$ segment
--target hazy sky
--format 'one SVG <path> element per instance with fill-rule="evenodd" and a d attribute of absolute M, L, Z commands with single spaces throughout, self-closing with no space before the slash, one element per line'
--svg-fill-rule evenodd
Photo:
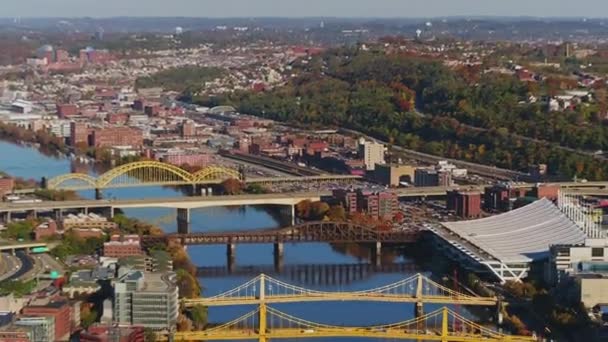
<path fill-rule="evenodd" d="M 282 16 L 296 17 L 309 16 L 368 17 L 415 17 L 473 15 L 508 16 L 575 16 L 608 17 L 608 0 L 0 0 L 0 17 L 58 17 L 91 16 L 95 17 L 114 16 L 180 16 L 203 17 L 237 17 Z"/>

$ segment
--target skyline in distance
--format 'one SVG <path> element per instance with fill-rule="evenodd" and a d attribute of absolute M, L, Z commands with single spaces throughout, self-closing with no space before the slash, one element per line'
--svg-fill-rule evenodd
<path fill-rule="evenodd" d="M 53 0 L 4 0 L 2 17 L 143 17 L 173 17 L 177 16 L 192 17 L 350 17 L 411 18 L 415 17 L 486 16 L 577 17 L 608 17 L 608 0 L 581 0 L 577 1 L 559 0 L 511 0 L 507 1 L 477 0 L 388 0 L 309 0 L 305 1 L 285 0 L 224 0 L 220 2 L 212 0 L 115 0 Z"/>

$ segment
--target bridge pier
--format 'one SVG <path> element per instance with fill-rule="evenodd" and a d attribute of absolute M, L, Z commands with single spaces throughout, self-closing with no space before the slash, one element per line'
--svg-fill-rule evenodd
<path fill-rule="evenodd" d="M 2 219 L 4 223 L 10 223 L 12 220 L 12 213 L 10 211 L 6 211 L 8 212 L 3 213 L 3 215 Z"/>
<path fill-rule="evenodd" d="M 189 234 L 190 232 L 190 209 L 186 208 L 178 208 L 177 211 L 177 232 L 180 234 Z"/>
<path fill-rule="evenodd" d="M 503 307 L 504 307 L 502 302 L 500 301 L 497 302 L 496 311 L 496 318 L 497 326 L 499 327 L 503 325 L 503 321 L 504 319 L 502 311 Z"/>
<path fill-rule="evenodd" d="M 278 243 L 274 243 L 274 250 L 273 254 L 274 258 L 274 263 L 275 271 L 280 274 L 283 268 L 284 244 L 281 242 L 276 242 Z"/>
<path fill-rule="evenodd" d="M 29 219 L 37 219 L 37 211 L 35 210 L 31 210 L 26 213 L 26 217 Z"/>
<path fill-rule="evenodd" d="M 103 194 L 101 189 L 97 188 L 95 190 L 95 198 L 96 200 L 100 200 L 103 199 Z"/>
<path fill-rule="evenodd" d="M 235 265 L 236 255 L 236 244 L 232 243 L 228 243 L 230 244 L 227 244 L 227 253 L 226 251 L 227 259 L 227 266 L 229 273 L 232 273 L 234 269 Z"/>
<path fill-rule="evenodd" d="M 61 209 L 54 209 L 53 212 L 54 220 L 58 222 L 61 222 L 63 218 L 63 210 Z"/>
<path fill-rule="evenodd" d="M 379 240 L 372 246 L 371 257 L 371 263 L 375 265 L 376 267 L 380 267 L 382 264 L 382 244 Z"/>
<path fill-rule="evenodd" d="M 416 319 L 417 318 L 422 317 L 424 314 L 424 307 L 423 302 L 419 301 L 415 303 L 414 314 Z"/>

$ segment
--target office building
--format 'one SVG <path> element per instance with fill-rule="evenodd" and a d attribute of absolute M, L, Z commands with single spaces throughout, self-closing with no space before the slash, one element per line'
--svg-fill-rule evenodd
<path fill-rule="evenodd" d="M 56 298 L 58 299 L 53 299 L 46 303 L 38 305 L 35 302 L 34 304 L 23 308 L 22 313 L 25 316 L 42 317 L 49 316 L 54 318 L 54 324 L 55 340 L 65 340 L 71 334 L 71 327 L 72 315 L 71 308 L 67 300 L 62 298 Z"/>
<path fill-rule="evenodd" d="M 371 171 L 375 170 L 376 164 L 384 164 L 385 162 L 384 156 L 385 148 L 383 144 L 378 143 L 371 141 L 366 141 L 363 137 L 359 142 L 359 158 L 361 158 L 365 161 L 366 170 Z"/>
<path fill-rule="evenodd" d="M 457 190 L 447 191 L 447 209 L 452 211 L 458 216 L 462 218 L 475 218 L 481 216 L 481 193 L 474 191 L 468 192 Z"/>
<path fill-rule="evenodd" d="M 48 315 L 50 316 L 30 317 L 21 317 L 15 322 L 14 326 L 25 328 L 29 330 L 30 338 L 30 342 L 66 341 L 69 339 L 69 333 L 62 335 L 58 335 L 57 333 L 55 321 L 57 317 L 56 315 Z"/>
<path fill-rule="evenodd" d="M 102 147 L 124 146 L 139 147 L 143 146 L 143 134 L 141 130 L 129 128 L 130 127 L 113 127 L 111 128 L 97 129 L 93 131 L 92 140 L 92 146 L 97 148 Z"/>
<path fill-rule="evenodd" d="M 382 219 L 389 220 L 393 218 L 398 209 L 398 198 L 396 194 L 390 192 L 368 193 L 364 193 L 360 190 L 358 193 L 358 200 L 359 210 L 376 219 Z"/>
<path fill-rule="evenodd" d="M 5 177 L 0 176 L 0 197 L 1 197 L 12 192 L 14 188 L 15 184 L 15 180 L 13 178 Z"/>
<path fill-rule="evenodd" d="M 339 189 L 337 190 L 333 190 L 332 194 L 334 199 L 335 199 L 344 207 L 347 214 L 351 214 L 358 211 L 358 193 L 352 190 L 347 190 Z"/>
<path fill-rule="evenodd" d="M 78 106 L 74 104 L 68 104 L 57 104 L 56 106 L 57 110 L 57 114 L 60 119 L 64 119 L 79 115 L 80 110 Z"/>
<path fill-rule="evenodd" d="M 126 236 L 113 235 L 109 242 L 105 242 L 103 248 L 103 255 L 107 257 L 111 257 L 118 258 L 141 255 L 143 253 L 140 242 L 140 237 L 137 235 L 124 235 Z"/>
<path fill-rule="evenodd" d="M 31 335 L 31 329 L 28 327 L 22 327 L 24 326 L 19 327 L 13 325 L 1 328 L 4 330 L 0 330 L 0 341 L 5 342 L 32 342 Z"/>
<path fill-rule="evenodd" d="M 401 185 L 412 185 L 414 182 L 416 167 L 408 165 L 386 164 L 377 164 L 375 168 L 373 177 L 375 181 L 383 185 L 393 187 L 397 187 Z"/>
<path fill-rule="evenodd" d="M 86 123 L 82 122 L 70 122 L 70 142 L 72 146 L 81 145 L 88 146 L 89 141 L 88 137 L 89 133 Z"/>
<path fill-rule="evenodd" d="M 509 211 L 513 209 L 513 206 L 516 200 L 525 196 L 525 189 L 520 189 L 512 187 L 508 184 L 498 184 L 493 186 L 485 188 L 484 195 L 484 207 L 487 211 L 496 212 L 496 211 L 503 212 Z"/>
<path fill-rule="evenodd" d="M 417 187 L 433 186 L 437 186 L 439 182 L 437 173 L 434 169 L 426 168 L 419 168 L 415 170 L 414 185 Z"/>
<path fill-rule="evenodd" d="M 178 288 L 176 285 L 176 274 L 171 272 L 163 273 L 147 273 L 140 271 L 129 271 L 117 280 L 114 286 L 114 305 L 113 309 L 114 317 L 114 323 L 120 326 L 129 325 L 141 326 L 157 330 L 168 329 L 173 329 L 177 322 L 179 302 L 178 297 Z"/>
<path fill-rule="evenodd" d="M 194 122 L 190 120 L 187 120 L 181 124 L 180 131 L 182 138 L 192 137 L 196 136 L 196 126 Z"/>
<path fill-rule="evenodd" d="M 546 281 L 551 284 L 560 282 L 567 276 L 581 272 L 590 272 L 603 270 L 608 274 L 608 240 L 604 239 L 587 239 L 583 244 L 559 245 L 553 245 L 550 249 L 550 260 L 548 272 L 546 274 Z"/>

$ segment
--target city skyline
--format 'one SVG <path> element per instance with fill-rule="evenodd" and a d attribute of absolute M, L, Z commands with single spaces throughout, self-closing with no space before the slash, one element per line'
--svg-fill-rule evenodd
<path fill-rule="evenodd" d="M 416 1 L 377 0 L 372 2 L 367 0 L 334 0 L 330 1 L 314 0 L 303 2 L 272 0 L 225 0 L 220 3 L 208 0 L 174 0 L 169 7 L 164 0 L 148 0 L 144 8 L 139 1 L 106 0 L 102 4 L 92 0 L 55 0 L 51 9 L 46 0 L 10 0 L 4 4 L 2 17 L 144 17 L 148 16 L 169 17 L 175 16 L 198 17 L 382 17 L 400 18 L 417 17 L 484 16 L 577 17 L 608 17 L 608 2 L 601 0 L 583 0 L 575 2 L 560 0 L 542 0 L 534 1 L 514 0 L 507 2 L 490 2 L 482 0 L 428 0 L 423 3 Z"/>

